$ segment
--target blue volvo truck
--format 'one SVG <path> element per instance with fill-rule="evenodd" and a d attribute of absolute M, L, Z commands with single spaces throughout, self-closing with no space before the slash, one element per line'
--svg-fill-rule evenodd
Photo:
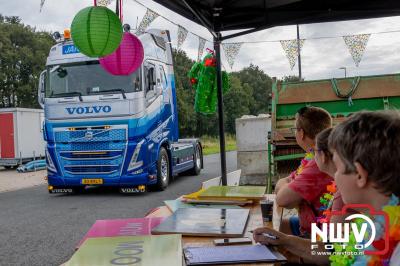
<path fill-rule="evenodd" d="M 202 146 L 198 139 L 179 139 L 177 103 L 171 41 L 168 31 L 152 29 L 140 36 L 145 52 L 144 60 L 140 68 L 129 76 L 113 76 L 103 69 L 96 58 L 90 58 L 80 53 L 71 40 L 58 35 L 58 43 L 51 48 L 46 65 L 46 70 L 41 73 L 38 92 L 39 101 L 45 111 L 44 138 L 46 142 L 46 155 L 48 178 L 48 189 L 50 193 L 62 193 L 71 192 L 90 186 L 118 187 L 121 192 L 144 192 L 149 186 L 161 190 L 165 190 L 172 178 L 180 173 L 199 174 L 203 166 Z"/>

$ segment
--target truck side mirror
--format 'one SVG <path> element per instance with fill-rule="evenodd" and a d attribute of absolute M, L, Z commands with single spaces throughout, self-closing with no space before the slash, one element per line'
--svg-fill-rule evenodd
<path fill-rule="evenodd" d="M 45 88 L 47 73 L 47 71 L 42 71 L 39 78 L 38 95 L 38 101 L 41 107 L 44 108 L 45 98 Z"/>

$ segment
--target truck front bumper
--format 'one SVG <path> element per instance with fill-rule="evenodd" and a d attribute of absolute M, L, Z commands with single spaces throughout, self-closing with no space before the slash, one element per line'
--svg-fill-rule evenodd
<path fill-rule="evenodd" d="M 101 186 L 127 187 L 142 185 L 152 185 L 157 182 L 156 178 L 150 175 L 146 172 L 138 174 L 130 174 L 112 178 L 101 176 L 79 176 L 71 178 L 69 176 L 68 178 L 54 174 L 48 173 L 48 185 L 56 187 L 78 187 L 78 186 L 82 187 L 88 184 L 83 184 L 82 179 L 101 179 L 103 183 L 98 185 Z"/>

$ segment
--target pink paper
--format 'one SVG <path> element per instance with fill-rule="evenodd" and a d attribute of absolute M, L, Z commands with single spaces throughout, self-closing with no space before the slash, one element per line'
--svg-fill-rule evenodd
<path fill-rule="evenodd" d="M 162 222 L 164 218 L 155 217 L 157 218 L 137 218 L 123 219 L 101 220 L 97 220 L 79 243 L 76 248 L 77 250 L 87 238 L 106 237 L 128 236 L 141 235 L 150 235 L 152 228 L 158 225 Z"/>

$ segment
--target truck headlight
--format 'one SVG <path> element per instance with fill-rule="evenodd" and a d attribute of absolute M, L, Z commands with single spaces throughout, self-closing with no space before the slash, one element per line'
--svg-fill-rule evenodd
<path fill-rule="evenodd" d="M 140 167 L 143 165 L 143 161 L 137 161 L 140 151 L 142 145 L 143 145 L 145 141 L 144 139 L 138 143 L 134 151 L 130 162 L 128 167 L 128 171 L 130 171 Z"/>
<path fill-rule="evenodd" d="M 57 173 L 57 171 L 54 163 L 53 162 L 53 161 L 50 155 L 47 147 L 46 146 L 46 151 L 47 165 L 47 169 L 52 172 Z"/>

